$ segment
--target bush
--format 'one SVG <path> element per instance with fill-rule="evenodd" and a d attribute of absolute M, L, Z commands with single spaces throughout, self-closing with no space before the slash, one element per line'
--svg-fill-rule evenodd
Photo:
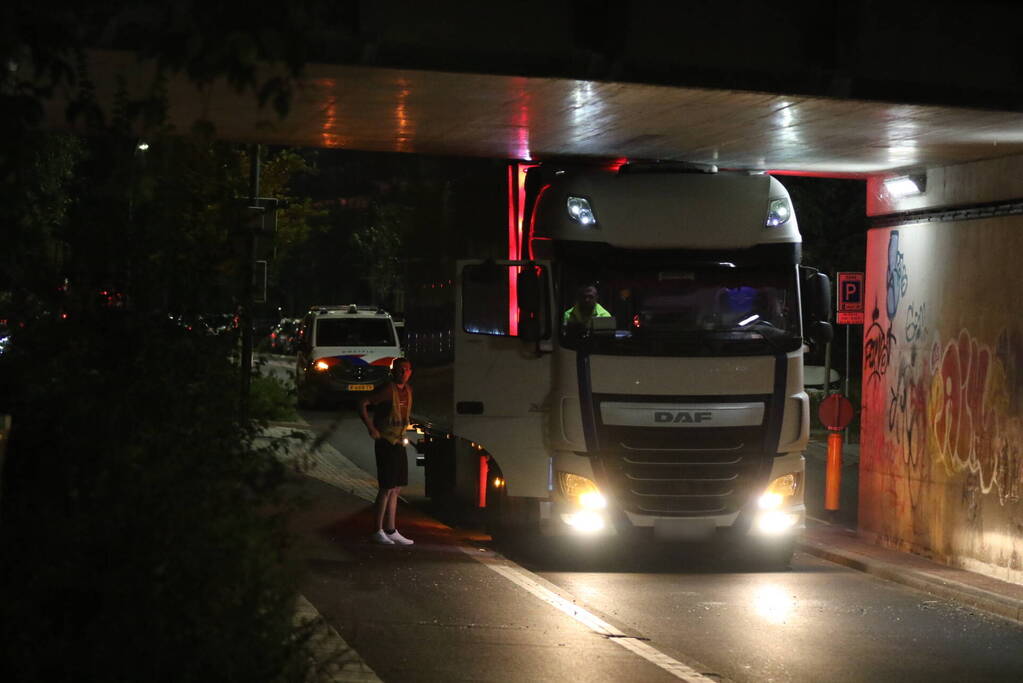
<path fill-rule="evenodd" d="M 250 399 L 249 408 L 251 417 L 256 420 L 292 421 L 298 418 L 295 409 L 295 393 L 278 378 L 255 373 L 252 378 L 250 388 Z"/>
<path fill-rule="evenodd" d="M 7 389 L 0 411 L 13 414 L 13 430 L 7 452 L 0 522 L 0 600 L 5 614 L 0 632 L 0 666 L 6 680 L 31 681 L 272 681 L 305 680 L 309 664 L 305 635 L 292 625 L 298 573 L 287 557 L 286 502 L 281 493 L 283 470 L 271 452 L 254 447 L 252 429 L 237 419 L 237 373 L 220 341 L 135 316 L 109 316 L 88 320 L 47 320 L 22 329 L 0 361 L 0 384 Z"/>

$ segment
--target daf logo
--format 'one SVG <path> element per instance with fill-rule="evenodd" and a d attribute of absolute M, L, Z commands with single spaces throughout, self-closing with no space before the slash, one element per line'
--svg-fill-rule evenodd
<path fill-rule="evenodd" d="M 654 411 L 654 421 L 661 424 L 672 423 L 704 423 L 713 420 L 713 413 L 709 411 L 666 411 Z"/>

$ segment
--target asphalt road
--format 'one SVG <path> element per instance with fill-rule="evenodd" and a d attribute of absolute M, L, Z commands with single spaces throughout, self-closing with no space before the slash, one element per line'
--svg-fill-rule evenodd
<path fill-rule="evenodd" d="M 402 532 L 418 541 L 412 548 L 382 548 L 366 542 L 372 525 L 368 503 L 308 477 L 296 481 L 312 503 L 294 520 L 309 574 L 304 594 L 383 680 L 579 680 L 598 681 L 721 680 L 744 681 L 1023 681 L 1023 626 L 797 552 L 791 571 L 767 573 L 720 558 L 706 548 L 663 545 L 610 544 L 600 547 L 547 543 L 495 548 L 480 530 L 447 527 L 429 516 L 421 498 L 422 471 L 412 466 L 409 473 L 419 475 L 400 514 Z M 351 406 L 337 411 L 302 411 L 300 415 L 318 429 L 341 417 L 330 444 L 372 474 L 372 445 Z"/>

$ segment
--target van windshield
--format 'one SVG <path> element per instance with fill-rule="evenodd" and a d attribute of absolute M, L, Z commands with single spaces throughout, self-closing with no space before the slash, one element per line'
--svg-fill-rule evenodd
<path fill-rule="evenodd" d="M 356 318 L 322 318 L 317 321 L 315 346 L 395 346 L 396 342 L 393 334 L 391 320 L 384 318 Z"/>

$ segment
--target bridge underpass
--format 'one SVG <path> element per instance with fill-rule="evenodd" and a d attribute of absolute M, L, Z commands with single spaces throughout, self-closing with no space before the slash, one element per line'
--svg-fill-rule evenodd
<path fill-rule="evenodd" d="M 746 53 L 712 85 L 714 77 L 665 84 L 665 79 L 614 80 L 614 69 L 598 70 L 599 79 L 574 78 L 540 67 L 512 76 L 499 57 L 490 56 L 496 72 L 488 74 L 486 60 L 471 72 L 452 70 L 428 58 L 428 38 L 404 59 L 356 59 L 344 64 L 309 64 L 297 85 L 287 118 L 254 106 L 251 97 L 217 81 L 200 92 L 181 78 L 168 84 L 169 122 L 181 132 L 200 120 L 213 124 L 218 136 L 232 141 L 338 149 L 529 160 L 680 160 L 734 169 L 867 179 L 867 212 L 875 222 L 868 244 L 864 345 L 860 520 L 862 533 L 893 546 L 1023 584 L 1023 540 L 1017 531 L 1023 519 L 1023 420 L 1023 338 L 1018 321 L 1019 254 L 1023 181 L 1023 115 L 1013 109 L 1012 56 L 988 45 L 991 69 L 971 87 L 970 75 L 943 62 L 949 86 L 920 59 L 909 71 L 906 102 L 898 102 L 898 78 L 879 88 L 793 87 L 791 92 L 770 91 L 771 80 L 740 78 L 757 56 Z M 99 49 L 88 54 L 99 103 L 109 106 L 121 81 L 130 93 L 146 92 L 153 73 L 128 53 Z M 917 184 L 908 194 L 890 192 L 885 179 L 909 175 Z M 65 100 L 54 100 L 49 121 L 62 125 Z M 768 67 L 780 67 L 790 56 L 769 58 Z M 759 88 L 739 90 L 726 86 L 737 82 Z M 862 73 L 849 83 L 872 82 Z M 391 28 L 408 25 L 393 18 Z"/>

